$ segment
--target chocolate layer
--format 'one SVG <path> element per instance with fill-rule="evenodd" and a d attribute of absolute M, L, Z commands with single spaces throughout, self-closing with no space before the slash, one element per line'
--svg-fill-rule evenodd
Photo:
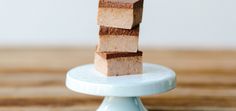
<path fill-rule="evenodd" d="M 143 7 L 143 0 L 99 0 L 99 7 L 110 8 L 126 8 L 131 9 L 136 8 Z"/>
<path fill-rule="evenodd" d="M 142 56 L 143 52 L 142 51 L 138 51 L 134 53 L 130 52 L 96 52 L 97 54 L 101 56 L 101 57 L 105 59 L 109 59 L 123 57 L 129 57 Z"/>
<path fill-rule="evenodd" d="M 110 27 L 100 26 L 99 35 L 126 35 L 135 36 L 139 36 L 139 26 L 140 25 L 136 26 L 135 27 L 131 29 L 127 29 L 115 28 Z"/>

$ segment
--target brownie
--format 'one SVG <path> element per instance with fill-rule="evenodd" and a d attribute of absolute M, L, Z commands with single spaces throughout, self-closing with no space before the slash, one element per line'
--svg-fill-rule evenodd
<path fill-rule="evenodd" d="M 139 51 L 135 52 L 96 52 L 97 54 L 106 59 L 110 59 L 122 57 L 129 57 L 142 56 L 143 52 L 142 51 Z"/>
<path fill-rule="evenodd" d="M 143 6 L 143 0 L 99 0 L 99 7 L 110 8 L 126 8 L 130 9 L 137 8 L 142 8 Z"/>
<path fill-rule="evenodd" d="M 135 36 L 139 36 L 139 25 L 135 26 L 134 28 L 130 29 L 115 28 L 111 27 L 100 26 L 99 35 L 126 35 Z"/>

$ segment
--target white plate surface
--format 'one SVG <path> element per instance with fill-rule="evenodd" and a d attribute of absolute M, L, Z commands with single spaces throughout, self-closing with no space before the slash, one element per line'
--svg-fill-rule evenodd
<path fill-rule="evenodd" d="M 125 97 L 129 97 L 142 96 L 156 94 L 165 92 L 175 88 L 176 84 L 176 76 L 174 72 L 170 69 L 160 65 L 152 64 L 144 64 L 143 66 L 143 70 L 144 70 L 142 75 L 131 75 L 127 76 L 111 77 L 107 77 L 100 73 L 101 72 L 96 71 L 93 64 L 88 64 L 90 65 L 79 66 L 70 70 L 67 74 L 66 79 L 66 86 L 70 89 L 76 92 L 92 95 L 101 96 L 108 96 Z"/>

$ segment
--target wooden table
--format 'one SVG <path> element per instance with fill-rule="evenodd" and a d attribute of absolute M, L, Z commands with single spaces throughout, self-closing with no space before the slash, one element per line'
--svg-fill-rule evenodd
<path fill-rule="evenodd" d="M 42 49 L 36 48 L 38 49 L 0 49 L 0 111 L 94 111 L 100 103 L 102 99 L 101 97 L 97 97 L 85 95 L 79 95 L 65 88 L 64 82 L 65 78 L 65 73 L 72 67 L 93 62 L 93 49 L 74 49 L 72 48 Z M 144 51 L 144 61 L 146 62 L 162 64 L 172 68 L 177 72 L 177 88 L 169 93 L 159 95 L 155 95 L 142 98 L 145 105 L 151 111 L 236 111 L 236 51 L 199 51 L 177 50 L 165 50 L 149 49 Z"/>

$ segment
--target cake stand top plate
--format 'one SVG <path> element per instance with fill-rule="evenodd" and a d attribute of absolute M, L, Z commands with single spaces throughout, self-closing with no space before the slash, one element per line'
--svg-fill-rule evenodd
<path fill-rule="evenodd" d="M 85 65 L 76 67 L 72 69 L 67 73 L 66 80 L 66 86 L 73 91 L 85 94 L 100 96 L 108 96 L 125 97 L 129 97 L 142 96 L 156 94 L 166 92 L 176 87 L 176 77 L 175 72 L 168 68 L 160 65 L 153 64 L 149 64 L 145 63 L 144 65 L 143 63 L 143 74 L 141 75 L 131 75 L 125 76 L 111 77 L 107 77 L 105 76 L 101 73 L 95 70 L 95 66 L 92 64 Z"/>

